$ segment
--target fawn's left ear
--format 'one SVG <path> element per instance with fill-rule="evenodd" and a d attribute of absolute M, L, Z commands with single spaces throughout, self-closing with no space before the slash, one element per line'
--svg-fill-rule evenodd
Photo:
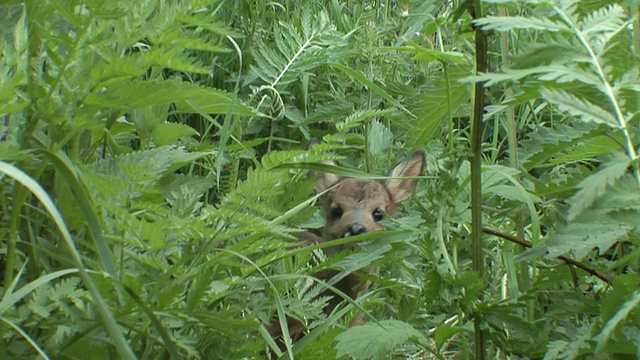
<path fill-rule="evenodd" d="M 329 188 L 339 182 L 341 178 L 335 174 L 325 173 L 320 173 L 313 171 L 311 174 L 319 179 L 318 180 L 314 187 L 315 191 L 321 192 Z M 311 138 L 308 147 L 309 150 L 318 144 L 320 144 L 319 140 L 315 138 Z M 335 162 L 329 160 L 321 161 L 322 164 L 336 166 Z"/>
<path fill-rule="evenodd" d="M 423 152 L 417 151 L 408 159 L 403 161 L 397 165 L 390 171 L 389 176 L 394 178 L 405 177 L 412 177 L 421 176 L 423 169 L 425 160 L 425 156 Z M 395 204 L 397 204 L 406 199 L 411 195 L 415 188 L 417 183 L 417 179 L 391 179 L 384 182 L 391 195 Z"/>

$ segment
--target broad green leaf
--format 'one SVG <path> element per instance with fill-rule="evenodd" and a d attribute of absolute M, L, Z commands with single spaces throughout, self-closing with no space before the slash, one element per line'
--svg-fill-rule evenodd
<path fill-rule="evenodd" d="M 336 348 L 338 357 L 348 356 L 354 359 L 384 359 L 392 351 L 400 346 L 410 342 L 415 342 L 424 343 L 425 339 L 424 335 L 407 323 L 397 320 L 382 320 L 379 324 L 369 323 L 359 326 L 350 328 L 338 336 Z"/>
<path fill-rule="evenodd" d="M 184 138 L 198 135 L 198 132 L 193 128 L 187 125 L 179 123 L 162 123 L 154 127 L 153 132 L 153 137 L 157 146 L 161 146 L 174 144 L 178 140 Z"/>
<path fill-rule="evenodd" d="M 541 199 L 535 195 L 526 191 L 522 192 L 523 188 L 518 188 L 514 186 L 510 185 L 504 185 L 500 184 L 500 185 L 491 186 L 484 189 L 484 193 L 493 194 L 508 200 L 512 200 L 521 202 L 525 204 L 530 202 L 534 202 L 538 203 L 541 202 Z"/>
<path fill-rule="evenodd" d="M 415 148 L 422 148 L 427 143 L 438 136 L 442 131 L 443 125 L 459 116 L 463 117 L 469 112 L 466 107 L 470 100 L 471 87 L 465 83 L 461 83 L 459 80 L 471 74 L 468 66 L 456 65 L 448 66 L 446 75 L 443 71 L 433 75 L 427 84 L 423 87 L 407 102 L 412 101 L 416 118 L 396 123 L 401 126 L 408 139 L 408 145 Z"/>
<path fill-rule="evenodd" d="M 456 334 L 457 334 L 465 330 L 464 328 L 445 325 L 442 325 L 437 328 L 435 332 L 436 349 L 441 350 L 443 345 Z"/>
<path fill-rule="evenodd" d="M 375 156 L 383 153 L 392 145 L 394 138 L 393 133 L 384 125 L 378 121 L 374 119 L 369 125 L 369 133 L 368 137 L 369 145 L 369 151 L 371 155 Z"/>

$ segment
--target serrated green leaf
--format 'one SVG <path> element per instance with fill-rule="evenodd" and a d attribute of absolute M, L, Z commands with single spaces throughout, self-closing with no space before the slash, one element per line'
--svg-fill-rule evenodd
<path fill-rule="evenodd" d="M 597 343 L 596 352 L 600 352 L 603 348 L 608 340 L 612 336 L 612 332 L 616 329 L 619 324 L 625 320 L 630 312 L 640 305 L 640 291 L 635 291 L 629 300 L 626 301 L 618 310 L 613 317 L 609 319 L 599 334 L 594 337 Z"/>
<path fill-rule="evenodd" d="M 253 115 L 253 110 L 236 100 L 231 109 L 232 99 L 226 92 L 216 89 L 208 88 L 175 79 L 169 80 L 137 81 L 121 82 L 105 86 L 100 91 L 88 95 L 85 100 L 86 104 L 125 110 L 151 106 L 175 103 L 178 112 L 196 112 L 200 110 L 210 113 L 226 114 L 232 109 L 232 114 Z"/>
<path fill-rule="evenodd" d="M 394 138 L 393 133 L 384 125 L 378 121 L 374 119 L 369 125 L 369 151 L 371 155 L 377 155 L 381 154 L 385 151 L 392 145 Z"/>
<path fill-rule="evenodd" d="M 630 160 L 626 155 L 619 153 L 615 153 L 606 159 L 602 167 L 595 173 L 585 178 L 577 187 L 579 190 L 567 201 L 571 205 L 567 219 L 571 221 L 594 202 L 596 198 L 604 194 L 605 190 L 608 186 L 613 186 L 618 179 L 623 176 L 630 165 Z"/>
<path fill-rule="evenodd" d="M 535 195 L 517 188 L 513 186 L 500 184 L 495 186 L 487 187 L 484 191 L 489 194 L 493 194 L 501 197 L 505 199 L 517 201 L 524 203 L 535 202 L 541 202 L 541 199 Z"/>
<path fill-rule="evenodd" d="M 590 208 L 583 211 L 567 225 L 549 233 L 549 239 L 546 244 L 549 252 L 548 257 L 553 257 L 572 252 L 576 260 L 580 261 L 595 248 L 602 252 L 608 249 L 617 241 L 624 238 L 629 231 L 640 226 L 640 191 L 633 177 L 627 174 L 619 179 L 614 187 L 608 187 L 604 193 L 596 199 Z"/>
<path fill-rule="evenodd" d="M 343 132 L 347 130 L 351 129 L 355 127 L 362 126 L 362 123 L 368 120 L 391 115 L 394 111 L 391 109 L 368 109 L 355 112 L 346 117 L 344 121 L 336 124 L 336 128 L 339 132 Z"/>
<path fill-rule="evenodd" d="M 441 350 L 443 345 L 453 336 L 458 333 L 465 330 L 464 328 L 445 325 L 437 327 L 435 334 L 435 340 L 437 349 Z"/>
<path fill-rule="evenodd" d="M 336 348 L 338 357 L 348 356 L 354 359 L 384 359 L 386 355 L 398 347 L 412 341 L 424 342 L 424 335 L 407 323 L 397 320 L 383 320 L 377 324 L 373 323 L 369 323 L 359 326 L 350 328 L 338 336 Z"/>
<path fill-rule="evenodd" d="M 594 124 L 578 122 L 570 126 L 561 124 L 556 125 L 552 128 L 539 127 L 534 131 L 529 134 L 528 138 L 519 142 L 520 148 L 518 151 L 519 161 L 524 165 L 526 169 L 532 169 L 551 161 L 558 156 L 573 148 L 577 144 L 599 135 L 603 134 L 603 130 Z"/>
<path fill-rule="evenodd" d="M 587 122 L 602 123 L 614 128 L 619 128 L 620 126 L 615 117 L 612 113 L 589 101 L 588 100 L 579 98 L 565 91 L 560 90 L 542 89 L 541 94 L 546 100 L 555 105 L 561 110 L 578 117 L 583 121 Z"/>
<path fill-rule="evenodd" d="M 161 123 L 153 128 L 153 137 L 156 145 L 158 146 L 171 145 L 177 140 L 184 138 L 198 135 L 197 131 L 191 127 L 187 125 L 179 123 Z"/>
<path fill-rule="evenodd" d="M 440 73 L 433 76 L 427 85 L 423 88 L 411 99 L 416 117 L 403 122 L 398 122 L 408 136 L 408 145 L 415 148 L 420 148 L 440 134 L 444 123 L 451 117 L 461 116 L 466 110 L 465 105 L 470 99 L 470 89 L 468 85 L 458 81 L 470 74 L 469 67 L 456 65 L 448 66 L 448 74 Z"/>

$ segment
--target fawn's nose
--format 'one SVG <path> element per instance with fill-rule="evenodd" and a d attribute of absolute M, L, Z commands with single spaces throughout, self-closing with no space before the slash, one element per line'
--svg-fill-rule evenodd
<path fill-rule="evenodd" d="M 343 236 L 344 237 L 352 236 L 362 234 L 367 232 L 366 228 L 360 224 L 358 223 L 352 223 L 354 224 L 349 224 Z"/>

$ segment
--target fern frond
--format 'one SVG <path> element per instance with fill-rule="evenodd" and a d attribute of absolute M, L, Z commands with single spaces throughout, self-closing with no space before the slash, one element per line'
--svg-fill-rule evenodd
<path fill-rule="evenodd" d="M 322 13 L 312 15 L 309 8 L 305 8 L 300 28 L 296 28 L 293 24 L 282 22 L 277 23 L 269 34 L 265 33 L 257 42 L 256 50 L 253 54 L 256 64 L 251 66 L 253 74 L 272 87 L 279 88 L 299 79 L 302 74 L 329 61 L 333 55 L 328 50 L 335 47 L 338 43 L 339 35 L 326 21 L 326 16 Z"/>

